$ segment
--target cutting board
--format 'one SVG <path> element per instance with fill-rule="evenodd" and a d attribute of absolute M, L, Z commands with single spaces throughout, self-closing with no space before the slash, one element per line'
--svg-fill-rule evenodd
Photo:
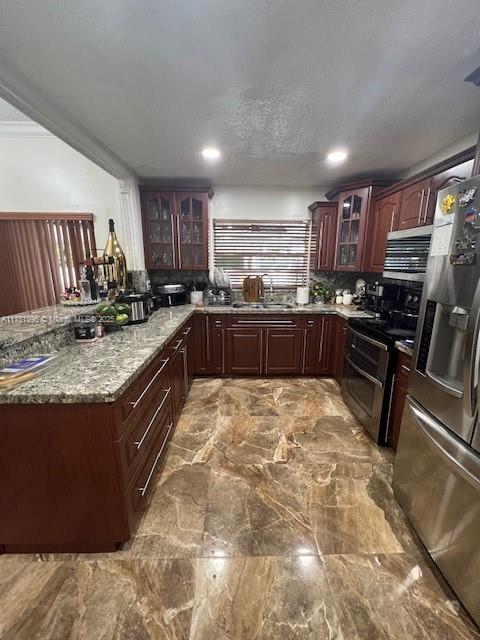
<path fill-rule="evenodd" d="M 256 302 L 260 301 L 264 294 L 263 281 L 260 276 L 247 276 L 243 281 L 243 296 L 245 302 Z"/>

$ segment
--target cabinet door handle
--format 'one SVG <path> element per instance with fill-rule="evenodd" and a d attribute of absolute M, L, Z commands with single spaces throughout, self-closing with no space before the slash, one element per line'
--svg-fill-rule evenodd
<path fill-rule="evenodd" d="M 175 270 L 176 266 L 176 260 L 175 239 L 175 232 L 174 221 L 174 217 L 175 216 L 171 215 L 171 229 L 172 239 L 171 237 L 172 247 L 173 267 Z"/>
<path fill-rule="evenodd" d="M 394 219 L 396 211 L 394 208 L 392 211 L 391 218 L 390 231 L 393 231 L 394 227 Z"/>
<path fill-rule="evenodd" d="M 181 269 L 182 267 L 181 245 L 180 228 L 180 218 L 177 214 L 177 231 L 178 229 L 177 238 L 178 258 L 178 268 Z"/>
<path fill-rule="evenodd" d="M 425 194 L 425 190 L 423 189 L 422 188 L 421 197 L 421 201 L 420 201 L 418 217 L 417 221 L 417 225 L 420 226 L 422 215 L 423 203 Z"/>
<path fill-rule="evenodd" d="M 207 360 L 208 364 L 211 360 L 210 349 L 210 330 L 209 317 L 207 313 L 206 318 L 206 352 Z"/>
<path fill-rule="evenodd" d="M 172 349 L 175 350 L 177 350 L 182 342 L 183 340 L 184 339 L 180 339 L 175 342 L 175 346 L 172 345 Z"/>
<path fill-rule="evenodd" d="M 423 224 L 425 224 L 427 219 L 428 208 L 431 190 L 431 187 L 429 187 L 426 195 L 425 202 L 424 212 L 423 219 Z"/>
<path fill-rule="evenodd" d="M 320 226 L 320 230 L 319 234 L 317 252 L 317 269 L 320 270 L 321 264 L 322 246 L 323 242 L 324 224 L 324 219 L 322 219 Z"/>
<path fill-rule="evenodd" d="M 408 373 L 412 372 L 411 371 L 411 369 L 405 365 L 404 366 L 402 363 L 401 368 L 404 370 Z"/>
<path fill-rule="evenodd" d="M 149 432 L 159 413 L 164 406 L 166 401 L 169 396 L 171 391 L 171 386 L 165 390 L 165 394 L 160 404 L 155 411 L 153 416 L 143 434 L 139 441 L 134 441 L 132 444 L 136 446 L 137 452 L 141 448 Z"/>
<path fill-rule="evenodd" d="M 168 359 L 162 360 L 162 366 L 157 371 L 136 401 L 130 401 L 129 404 L 135 409 L 141 401 L 162 371 L 163 371 L 167 364 L 170 358 L 166 358 Z"/>
<path fill-rule="evenodd" d="M 169 434 L 173 426 L 172 422 L 167 428 L 167 433 L 165 437 L 164 441 L 155 459 L 151 469 L 148 475 L 145 483 L 143 487 L 137 489 L 140 494 L 141 494 L 142 498 L 146 493 L 151 480 L 154 473 L 160 457 L 168 440 Z"/>
<path fill-rule="evenodd" d="M 187 337 L 191 330 L 191 327 L 189 327 L 181 334 Z"/>

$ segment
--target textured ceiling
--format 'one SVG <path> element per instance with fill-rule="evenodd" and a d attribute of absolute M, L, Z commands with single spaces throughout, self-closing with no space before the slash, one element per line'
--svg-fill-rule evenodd
<path fill-rule="evenodd" d="M 22 76 L 141 176 L 209 178 L 214 184 L 308 186 L 327 185 L 345 176 L 397 174 L 448 145 L 480 128 L 480 90 L 462 79 L 480 63 L 480 0 L 403 0 L 81 0 L 2 0 L 0 27 L 0 65 Z M 342 168 L 327 168 L 323 157 L 332 146 L 346 146 L 352 155 Z M 214 166 L 206 163 L 198 153 L 207 143 L 220 146 L 224 158 Z"/>

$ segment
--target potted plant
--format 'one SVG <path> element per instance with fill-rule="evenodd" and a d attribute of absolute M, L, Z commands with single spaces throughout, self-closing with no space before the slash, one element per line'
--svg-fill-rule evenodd
<path fill-rule="evenodd" d="M 312 297 L 315 304 L 327 304 L 331 302 L 332 297 L 334 290 L 330 284 L 325 282 L 317 281 L 312 284 L 310 288 L 310 292 Z"/>

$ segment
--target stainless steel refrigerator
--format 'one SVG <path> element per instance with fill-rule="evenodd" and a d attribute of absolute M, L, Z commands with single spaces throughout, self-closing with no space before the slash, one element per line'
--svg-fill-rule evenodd
<path fill-rule="evenodd" d="M 394 469 L 394 489 L 395 495 L 434 560 L 459 598 L 476 622 L 480 624 L 480 424 L 478 418 L 479 393 L 480 267 L 480 178 L 473 178 L 440 191 L 437 200 L 432 238 L 417 328 L 413 361 Z"/>

